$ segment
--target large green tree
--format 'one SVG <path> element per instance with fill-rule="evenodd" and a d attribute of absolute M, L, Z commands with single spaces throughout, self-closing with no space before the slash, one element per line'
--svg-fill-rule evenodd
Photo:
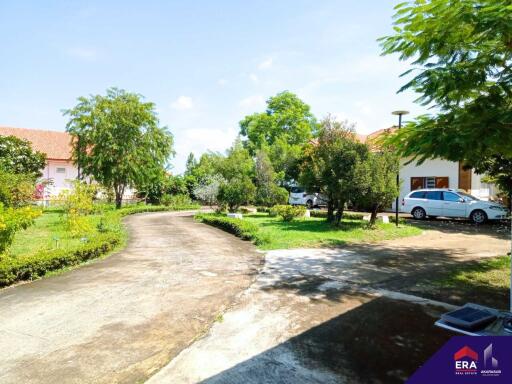
<path fill-rule="evenodd" d="M 509 0 L 416 0 L 402 3 L 396 7 L 395 24 L 395 34 L 381 39 L 384 54 L 398 53 L 401 59 L 412 61 L 412 69 L 403 75 L 412 77 L 400 90 L 410 89 L 419 93 L 418 103 L 434 108 L 434 112 L 419 117 L 389 139 L 404 156 L 410 156 L 421 162 L 429 158 L 439 157 L 455 161 L 464 161 L 471 164 L 496 155 L 512 159 L 512 6 Z"/>
<path fill-rule="evenodd" d="M 29 175 L 35 178 L 41 176 L 41 170 L 45 167 L 46 159 L 46 154 L 33 150 L 30 143 L 26 140 L 21 139 L 14 136 L 0 136 L 0 168 L 7 172 L 15 174 L 22 174 Z"/>
<path fill-rule="evenodd" d="M 67 125 L 67 131 L 74 137 L 73 159 L 80 168 L 84 175 L 92 176 L 95 180 L 109 188 L 113 188 L 115 192 L 116 207 L 120 207 L 125 189 L 129 186 L 145 186 L 153 180 L 159 179 L 173 151 L 172 147 L 173 138 L 166 127 L 160 127 L 156 112 L 154 103 L 144 101 L 141 95 L 114 88 L 109 88 L 105 95 L 95 95 L 88 97 L 80 97 L 76 106 L 65 111 L 64 115 L 70 119 Z"/>
<path fill-rule="evenodd" d="M 298 175 L 298 163 L 303 147 L 315 134 L 317 127 L 316 119 L 310 111 L 310 107 L 301 100 L 294 94 L 288 91 L 284 91 L 267 100 L 267 108 L 265 112 L 253 114 L 245 117 L 240 123 L 240 133 L 244 139 L 244 143 L 252 156 L 264 146 L 268 146 L 270 158 L 276 171 L 283 174 L 286 181 L 296 180 Z"/>
<path fill-rule="evenodd" d="M 339 226 L 347 202 L 357 200 L 367 184 L 367 178 L 365 162 L 369 155 L 368 146 L 358 141 L 354 127 L 345 122 L 340 122 L 329 116 L 322 121 L 318 139 L 306 146 L 304 157 L 301 167 L 300 181 L 307 189 L 312 191 L 317 190 L 328 198 L 328 220 Z"/>

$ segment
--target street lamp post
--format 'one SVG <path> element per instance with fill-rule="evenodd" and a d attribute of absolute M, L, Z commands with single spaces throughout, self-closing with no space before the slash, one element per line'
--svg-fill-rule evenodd
<path fill-rule="evenodd" d="M 398 193 L 396 197 L 395 206 L 395 221 L 397 228 L 398 226 L 399 212 L 399 207 L 398 209 L 399 204 L 400 186 L 400 177 L 399 170 L 397 171 L 396 180 L 398 192 Z M 399 122 L 398 129 L 401 129 L 402 123 L 402 115 L 406 115 L 410 112 L 403 110 L 399 110 L 397 111 L 393 111 L 392 114 L 394 115 L 398 115 L 399 117 Z"/>

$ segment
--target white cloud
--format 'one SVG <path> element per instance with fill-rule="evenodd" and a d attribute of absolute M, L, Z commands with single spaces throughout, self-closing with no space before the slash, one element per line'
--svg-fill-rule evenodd
<path fill-rule="evenodd" d="M 257 83 L 259 82 L 259 79 L 257 75 L 253 73 L 251 73 L 250 75 L 249 73 L 249 77 L 252 82 Z"/>
<path fill-rule="evenodd" d="M 258 67 L 260 70 L 264 70 L 269 69 L 271 68 L 273 64 L 273 60 L 272 58 L 268 58 L 260 63 Z"/>
<path fill-rule="evenodd" d="M 187 110 L 192 108 L 193 106 L 193 102 L 191 97 L 185 96 L 179 96 L 175 101 L 171 103 L 171 108 L 177 110 Z"/>
<path fill-rule="evenodd" d="M 84 60 L 90 61 L 94 61 L 97 57 L 97 52 L 95 51 L 97 50 L 80 47 L 76 47 L 74 48 L 68 49 L 67 53 L 71 56 L 77 58 Z"/>
<path fill-rule="evenodd" d="M 219 86 L 223 86 L 227 84 L 227 83 L 226 79 L 222 78 L 218 80 L 217 83 Z"/>
<path fill-rule="evenodd" d="M 242 99 L 239 103 L 240 106 L 244 108 L 250 108 L 254 109 L 265 106 L 265 100 L 263 96 L 259 95 L 253 95 L 246 98 Z"/>

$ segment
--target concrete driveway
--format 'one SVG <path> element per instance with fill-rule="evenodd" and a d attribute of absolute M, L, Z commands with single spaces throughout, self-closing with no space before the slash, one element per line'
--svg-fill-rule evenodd
<path fill-rule="evenodd" d="M 413 284 L 420 276 L 432 275 L 446 267 L 464 261 L 503 254 L 510 248 L 507 234 L 493 231 L 487 227 L 459 227 L 451 225 L 432 226 L 420 236 L 395 240 L 371 245 L 362 244 L 341 248 L 280 250 L 267 252 L 264 268 L 255 282 L 240 298 L 237 304 L 223 315 L 223 321 L 215 324 L 205 336 L 183 351 L 163 369 L 149 380 L 147 384 L 188 383 L 217 384 L 246 384 L 277 383 L 287 384 L 366 383 L 402 383 L 453 335 L 432 325 L 440 314 L 454 308 L 451 304 L 434 301 L 408 294 L 401 289 L 406 283 Z"/>
<path fill-rule="evenodd" d="M 126 219 L 131 238 L 126 249 L 103 260 L 98 261 L 61 275 L 5 289 L 0 292 L 0 383 L 133 383 L 142 382 L 169 361 L 208 329 L 220 312 L 229 307 L 240 292 L 249 286 L 254 279 L 262 259 L 253 246 L 219 230 L 195 222 L 185 213 L 156 213 L 131 216 Z"/>

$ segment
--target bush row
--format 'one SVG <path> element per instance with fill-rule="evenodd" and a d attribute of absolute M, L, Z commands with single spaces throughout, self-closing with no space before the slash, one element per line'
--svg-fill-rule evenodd
<path fill-rule="evenodd" d="M 244 240 L 251 240 L 259 244 L 260 240 L 258 236 L 259 227 L 251 222 L 245 221 L 242 219 L 231 218 L 214 214 L 198 214 L 194 217 L 198 220 L 206 224 L 219 228 L 236 236 Z"/>
<path fill-rule="evenodd" d="M 77 249 L 71 250 L 62 249 L 48 250 L 41 251 L 32 255 L 20 258 L 5 256 L 0 260 L 0 286 L 4 286 L 12 284 L 18 281 L 33 279 L 44 275 L 48 272 L 70 266 L 76 265 L 88 260 L 96 258 L 114 249 L 120 242 L 120 234 L 113 232 L 106 234 L 101 234 L 91 241 L 80 245 Z"/>
<path fill-rule="evenodd" d="M 356 220 L 363 220 L 363 215 L 361 214 L 344 212 L 343 217 L 343 219 Z M 327 218 L 327 211 L 317 210 L 311 210 L 310 212 L 310 216 L 312 217 L 323 218 Z"/>
<path fill-rule="evenodd" d="M 109 229 L 102 233 L 95 232 L 86 243 L 81 243 L 76 249 L 63 249 L 43 250 L 36 253 L 19 258 L 6 255 L 0 255 L 0 286 L 6 286 L 19 281 L 35 279 L 44 275 L 48 272 L 79 264 L 92 259 L 97 258 L 111 251 L 122 242 L 123 237 L 123 233 L 120 229 L 121 225 L 120 219 L 124 216 L 137 213 L 179 210 L 198 209 L 198 205 L 193 204 L 185 206 L 175 207 L 140 205 L 136 205 L 127 207 L 114 211 L 109 211 L 104 215 Z"/>

